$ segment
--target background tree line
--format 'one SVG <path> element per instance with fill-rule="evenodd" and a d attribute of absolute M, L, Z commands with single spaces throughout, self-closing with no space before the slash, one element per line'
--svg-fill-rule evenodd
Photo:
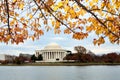
<path fill-rule="evenodd" d="M 87 62 L 100 63 L 120 63 L 120 52 L 119 54 L 115 52 L 111 52 L 111 53 L 100 55 L 95 55 L 85 54 L 81 54 L 81 57 L 79 57 L 79 53 L 72 54 L 68 54 L 64 59 L 65 60 L 69 60 L 67 61 L 72 60 L 74 60 L 76 62 L 89 63 Z"/>
<path fill-rule="evenodd" d="M 71 53 L 67 55 L 66 56 L 64 59 L 65 60 L 69 60 L 67 61 L 74 60 L 76 62 L 84 62 L 82 63 L 86 62 L 85 63 L 89 62 L 98 63 L 120 63 L 120 53 L 114 52 L 109 53 L 100 55 L 96 55 L 90 51 L 87 52 L 86 48 L 85 48 L 82 46 L 77 46 L 74 48 L 77 52 L 78 53 L 71 54 Z"/>

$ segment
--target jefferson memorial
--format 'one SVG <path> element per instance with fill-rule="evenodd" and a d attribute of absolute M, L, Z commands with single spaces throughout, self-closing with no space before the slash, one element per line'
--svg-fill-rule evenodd
<path fill-rule="evenodd" d="M 57 43 L 51 43 L 49 44 L 48 45 L 43 48 L 45 49 L 40 50 L 36 50 L 35 53 L 36 58 L 37 57 L 41 54 L 43 58 L 43 61 L 46 62 L 52 62 L 63 61 L 63 58 L 69 53 L 67 52 L 71 52 L 62 48 L 61 49 L 61 45 L 60 47 Z"/>

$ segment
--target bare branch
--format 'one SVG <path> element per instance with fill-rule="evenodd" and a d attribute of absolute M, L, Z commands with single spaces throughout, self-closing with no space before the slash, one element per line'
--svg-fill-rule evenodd
<path fill-rule="evenodd" d="M 34 12 L 33 17 L 34 17 L 38 10 L 38 9 Z M 30 20 L 30 19 L 31 18 L 27 19 Z"/>
<path fill-rule="evenodd" d="M 88 11 L 93 11 L 100 10 L 104 12 L 110 13 L 111 15 L 120 16 L 117 14 L 113 13 L 106 10 L 96 9 L 92 9 Z"/>
<path fill-rule="evenodd" d="M 108 29 L 108 31 L 114 35 L 115 36 L 119 38 L 120 38 L 120 36 L 114 33 L 110 30 L 107 28 L 107 27 L 96 15 L 85 7 L 84 5 L 79 2 L 79 0 L 73 0 L 78 4 L 78 6 L 83 8 L 81 9 L 83 9 L 89 13 L 96 18 L 96 19 L 100 24 L 104 26 L 104 28 Z"/>
<path fill-rule="evenodd" d="M 9 17 L 10 17 L 9 12 L 9 7 L 8 0 L 5 0 L 6 4 L 6 8 L 7 16 L 7 20 L 8 30 L 8 34 L 11 34 L 10 30 L 10 26 L 9 22 L 10 24 Z"/>
<path fill-rule="evenodd" d="M 35 4 L 36 4 L 42 15 L 45 19 L 46 21 L 47 19 L 42 11 L 40 7 L 35 0 L 33 0 Z"/>
<path fill-rule="evenodd" d="M 45 4 L 43 0 L 42 2 L 45 6 L 49 13 L 58 21 L 62 24 L 66 26 L 68 29 L 74 33 L 77 33 L 75 31 L 70 28 L 68 27 L 70 26 L 68 26 L 63 22 L 54 15 L 51 11 L 52 9 Z"/>

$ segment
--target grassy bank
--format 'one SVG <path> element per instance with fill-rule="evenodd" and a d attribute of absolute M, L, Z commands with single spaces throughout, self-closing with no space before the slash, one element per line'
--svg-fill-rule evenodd
<path fill-rule="evenodd" d="M 14 64 L 0 64 L 0 66 L 85 66 L 98 65 L 120 65 L 120 63 L 70 63 L 56 62 L 41 62 L 39 63 L 31 63 L 19 64 L 20 65 Z"/>

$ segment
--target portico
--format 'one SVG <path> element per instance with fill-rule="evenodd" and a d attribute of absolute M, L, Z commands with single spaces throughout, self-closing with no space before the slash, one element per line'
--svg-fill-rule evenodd
<path fill-rule="evenodd" d="M 43 61 L 49 62 L 62 61 L 63 61 L 63 59 L 66 55 L 67 54 L 67 50 L 62 49 L 58 44 L 53 43 L 48 45 L 43 49 L 41 50 L 36 50 L 36 56 L 39 56 L 41 54 L 43 57 Z"/>

